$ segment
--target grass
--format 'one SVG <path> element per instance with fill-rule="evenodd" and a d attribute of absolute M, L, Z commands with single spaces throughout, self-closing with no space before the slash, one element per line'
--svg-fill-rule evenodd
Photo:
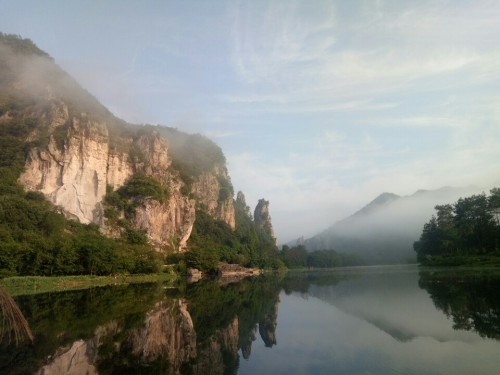
<path fill-rule="evenodd" d="M 12 296 L 27 295 L 51 292 L 84 289 L 95 287 L 111 285 L 123 285 L 137 283 L 162 282 L 173 282 L 178 277 L 172 272 L 167 273 L 132 275 L 124 274 L 108 276 L 91 276 L 87 275 L 75 276 L 61 276 L 51 277 L 35 276 L 9 277 L 0 280 L 0 286 L 4 287 Z"/>

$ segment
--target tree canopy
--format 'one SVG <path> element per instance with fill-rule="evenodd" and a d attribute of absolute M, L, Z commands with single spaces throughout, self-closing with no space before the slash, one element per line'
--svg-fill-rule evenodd
<path fill-rule="evenodd" d="M 424 264 L 443 257 L 447 259 L 449 263 L 460 263 L 471 257 L 500 257 L 500 225 L 499 221 L 500 205 L 500 188 L 495 188 L 490 191 L 490 195 L 482 194 L 461 198 L 453 204 L 439 205 L 435 207 L 437 213 L 424 226 L 419 240 L 414 243 L 414 249 L 417 253 L 418 260 Z"/>

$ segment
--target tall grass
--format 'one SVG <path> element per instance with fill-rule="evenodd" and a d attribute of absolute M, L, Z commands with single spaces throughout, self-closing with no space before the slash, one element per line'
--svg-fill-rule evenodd
<path fill-rule="evenodd" d="M 26 320 L 16 303 L 4 288 L 0 287 L 0 313 L 2 318 L 2 322 L 0 328 L 0 341 L 3 341 L 5 335 L 9 343 L 14 339 L 16 346 L 27 339 L 33 342 L 33 335 Z"/>

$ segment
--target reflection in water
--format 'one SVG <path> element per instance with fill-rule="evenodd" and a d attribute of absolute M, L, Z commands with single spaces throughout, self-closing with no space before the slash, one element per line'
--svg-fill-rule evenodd
<path fill-rule="evenodd" d="M 73 292 L 17 297 L 17 302 L 28 320 L 35 336 L 35 343 L 16 346 L 3 344 L 0 348 L 0 374 L 20 374 L 250 374 L 259 373 L 279 374 L 302 373 L 320 374 L 399 373 L 431 374 L 438 373 L 494 373 L 500 369 L 496 359 L 500 348 L 500 342 L 482 339 L 475 332 L 484 337 L 499 339 L 499 319 L 498 276 L 478 277 L 474 273 L 469 279 L 462 274 L 418 272 L 416 268 L 372 268 L 328 272 L 290 273 L 286 275 L 261 277 L 226 285 L 207 280 L 167 290 L 160 284 L 133 285 L 126 287 L 109 287 Z"/>
<path fill-rule="evenodd" d="M 483 273 L 475 271 L 454 271 L 450 270 L 446 272 L 438 272 L 424 271 L 420 272 L 419 286 L 428 292 L 436 307 L 453 320 L 453 328 L 459 330 L 476 331 L 480 336 L 500 340 L 500 300 L 499 296 L 500 286 L 500 276 L 498 272 L 489 272 Z"/>
<path fill-rule="evenodd" d="M 257 327 L 266 345 L 276 343 L 275 334 L 279 289 L 279 283 L 275 280 L 260 278 L 223 286 L 213 280 L 180 287 L 183 291 L 163 289 L 160 285 L 138 285 L 120 288 L 101 288 L 85 291 L 18 297 L 19 302 L 33 328 L 35 335 L 35 344 L 18 346 L 4 345 L 0 350 L 0 374 L 135 374 L 139 373 L 200 374 L 236 374 L 239 366 L 239 350 L 245 351 L 244 358 L 249 358 Z"/>

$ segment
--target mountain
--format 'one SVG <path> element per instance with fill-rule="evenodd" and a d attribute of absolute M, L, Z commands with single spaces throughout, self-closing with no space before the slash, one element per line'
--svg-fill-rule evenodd
<path fill-rule="evenodd" d="M 434 207 L 439 204 L 451 203 L 461 197 L 476 193 L 480 190 L 473 187 L 463 188 L 444 187 L 436 190 L 419 190 L 412 195 L 403 197 L 390 193 L 383 193 L 354 214 L 336 223 L 324 231 L 310 238 L 303 241 L 308 251 L 323 249 L 334 249 L 340 252 L 355 254 L 359 256 L 368 264 L 388 264 L 412 262 L 416 261 L 416 255 L 413 249 L 413 243 L 419 239 L 423 226 L 434 213 Z"/>
<path fill-rule="evenodd" d="M 100 233 L 130 244 L 147 244 L 160 253 L 186 252 L 197 217 L 203 213 L 206 227 L 197 226 L 197 236 L 210 236 L 205 232 L 210 225 L 218 225 L 229 237 L 246 236 L 237 232 L 233 187 L 226 166 L 226 159 L 220 147 L 204 136 L 197 134 L 187 134 L 172 127 L 130 124 L 116 117 L 56 64 L 52 58 L 28 39 L 0 33 L 0 165 L 15 186 L 17 180 L 25 191 L 35 193 L 28 196 L 49 200 L 65 217 L 81 223 L 97 226 Z M 6 236 L 16 244 L 31 240 L 16 234 L 8 217 L 3 217 L 0 206 L 0 226 L 4 225 Z M 15 199 L 27 199 L 16 190 L 17 197 L 1 196 L 7 206 Z M 40 231 L 41 222 L 37 222 L 34 230 Z M 220 248 L 219 243 L 214 243 L 214 248 Z M 254 241 L 252 246 L 258 246 L 258 241 Z M 51 236 L 41 236 L 43 240 Z"/>

